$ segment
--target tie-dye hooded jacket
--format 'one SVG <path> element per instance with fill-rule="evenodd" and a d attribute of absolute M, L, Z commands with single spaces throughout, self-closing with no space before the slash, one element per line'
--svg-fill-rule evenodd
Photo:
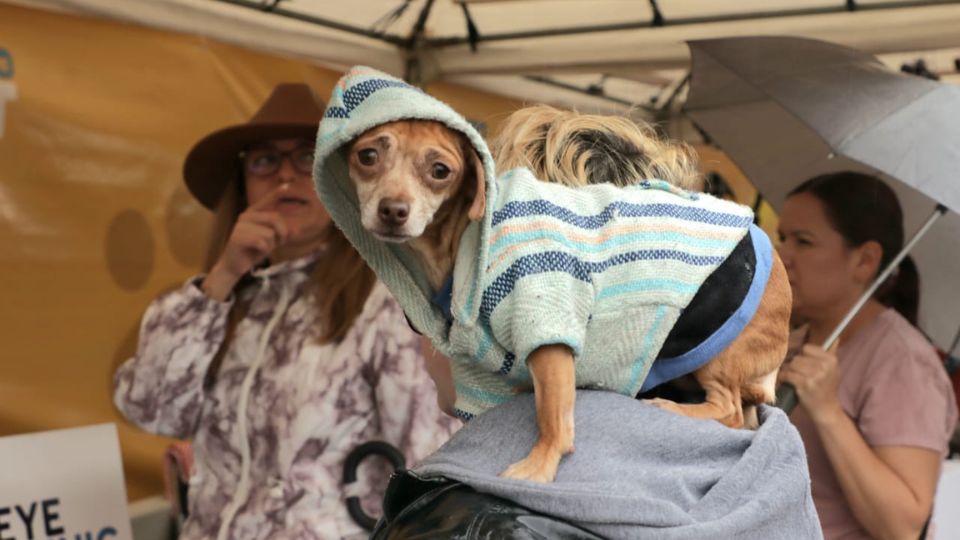
<path fill-rule="evenodd" d="M 673 325 L 707 279 L 749 234 L 753 216 L 749 208 L 701 194 L 684 192 L 661 180 L 648 180 L 623 189 L 605 183 L 576 189 L 537 180 L 527 169 L 516 169 L 497 176 L 488 147 L 478 132 L 450 107 L 401 81 L 361 66 L 347 73 L 335 87 L 319 130 L 314 175 L 320 196 L 336 223 L 398 299 L 415 327 L 432 338 L 437 347 L 452 359 L 457 413 L 466 420 L 504 401 L 531 384 L 524 358 L 541 345 L 566 344 L 575 352 L 577 386 L 612 390 L 632 396 L 641 390 Z M 369 129 L 388 122 L 408 118 L 438 121 L 464 134 L 482 159 L 486 180 L 486 209 L 481 221 L 469 224 L 462 237 L 447 291 L 432 291 L 419 264 L 406 246 L 381 242 L 361 225 L 358 204 L 341 147 Z M 760 230 L 751 235 L 759 270 L 748 274 L 757 283 L 739 315 L 701 347 L 694 362 L 684 362 L 682 372 L 693 371 L 726 346 L 750 320 L 769 273 L 759 267 L 770 255 L 769 242 Z"/>
<path fill-rule="evenodd" d="M 345 338 L 338 344 L 316 344 L 316 321 L 309 275 L 316 264 L 336 264 L 316 254 L 254 272 L 255 281 L 240 294 L 250 303 L 247 315 L 237 326 L 213 385 L 204 389 L 204 376 L 225 335 L 232 299 L 222 303 L 205 296 L 194 280 L 152 302 L 142 321 L 137 354 L 121 366 L 115 375 L 114 402 L 127 418 L 149 432 L 193 440 L 194 463 L 188 496 L 190 516 L 180 536 L 185 539 L 316 539 L 367 538 L 367 534 L 347 515 L 342 477 L 345 456 L 359 444 L 380 439 L 399 447 L 411 466 L 443 443 L 459 424 L 439 411 L 434 385 L 424 368 L 417 337 L 409 328 L 399 306 L 381 283 L 376 286 Z M 354 492 L 369 514 L 377 516 L 388 471 L 378 459 L 364 461 Z M 243 389 L 244 380 L 250 380 L 249 392 Z"/>

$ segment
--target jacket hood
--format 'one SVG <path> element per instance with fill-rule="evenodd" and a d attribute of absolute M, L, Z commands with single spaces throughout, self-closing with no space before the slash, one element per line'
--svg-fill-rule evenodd
<path fill-rule="evenodd" d="M 379 277 L 397 298 L 415 327 L 441 344 L 445 342 L 446 318 L 431 302 L 431 288 L 419 264 L 405 245 L 385 243 L 366 230 L 361 224 L 359 206 L 349 175 L 344 146 L 363 133 L 377 126 L 398 120 L 413 119 L 438 121 L 463 134 L 475 149 L 483 164 L 488 196 L 495 187 L 493 158 L 483 137 L 466 119 L 444 103 L 428 95 L 420 89 L 392 76 L 365 66 L 357 66 L 348 71 L 336 84 L 319 127 L 315 157 L 314 179 L 319 196 L 334 221 Z M 479 257 L 469 263 L 474 267 L 463 271 L 473 273 L 486 266 L 486 261 Z M 488 228 L 471 224 L 475 235 Z M 490 211 L 482 218 L 489 225 Z"/>

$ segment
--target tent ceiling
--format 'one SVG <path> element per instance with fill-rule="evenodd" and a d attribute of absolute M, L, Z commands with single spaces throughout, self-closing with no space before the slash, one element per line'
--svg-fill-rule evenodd
<path fill-rule="evenodd" d="M 584 110 L 623 111 L 635 106 L 648 109 L 662 107 L 685 76 L 689 57 L 685 40 L 738 35 L 798 35 L 836 42 L 876 54 L 894 68 L 921 58 L 947 81 L 958 80 L 954 60 L 960 55 L 960 1 L 842 0 L 357 0 L 345 2 L 323 0 L 17 0 L 0 1 L 122 20 L 211 38 L 311 60 L 339 70 L 354 64 L 365 64 L 425 82 L 442 79 L 524 99 L 579 107 Z M 468 16 L 475 31 L 475 50 L 471 49 Z"/>

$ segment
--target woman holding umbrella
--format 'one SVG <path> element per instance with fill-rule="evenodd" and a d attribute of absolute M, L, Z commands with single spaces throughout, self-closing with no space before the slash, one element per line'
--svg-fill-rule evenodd
<path fill-rule="evenodd" d="M 791 360 L 781 369 L 781 381 L 795 385 L 800 404 L 791 417 L 805 443 L 811 475 L 812 492 L 826 539 L 918 538 L 930 514 L 941 464 L 957 419 L 957 408 L 948 377 L 932 345 L 915 326 L 919 299 L 918 275 L 912 261 L 906 258 L 887 282 L 883 284 L 847 326 L 836 345 L 826 352 L 820 346 L 903 245 L 902 212 L 895 193 L 879 179 L 846 171 L 814 178 L 794 189 L 783 206 L 779 228 L 780 252 L 793 288 L 795 320 L 804 324 L 791 335 Z"/>

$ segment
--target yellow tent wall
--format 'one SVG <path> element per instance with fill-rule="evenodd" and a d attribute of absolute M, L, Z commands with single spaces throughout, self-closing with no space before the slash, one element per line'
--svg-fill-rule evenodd
<path fill-rule="evenodd" d="M 201 266 L 210 215 L 189 196 L 181 181 L 182 158 L 197 139 L 218 128 L 246 120 L 278 81 L 305 81 L 326 97 L 340 74 L 305 63 L 194 37 L 101 20 L 76 17 L 0 4 L 0 56 L 13 60 L 0 66 L 0 85 L 15 89 L 16 98 L 5 101 L 4 133 L 0 141 L 0 327 L 4 339 L 0 365 L 0 436 L 115 420 L 119 429 L 130 500 L 161 491 L 161 456 L 167 440 L 144 433 L 124 422 L 111 405 L 112 370 L 135 351 L 139 320 L 147 304 L 161 292 L 180 284 Z M 437 84 L 427 90 L 452 104 L 469 117 L 492 126 L 520 103 L 453 85 Z"/>

